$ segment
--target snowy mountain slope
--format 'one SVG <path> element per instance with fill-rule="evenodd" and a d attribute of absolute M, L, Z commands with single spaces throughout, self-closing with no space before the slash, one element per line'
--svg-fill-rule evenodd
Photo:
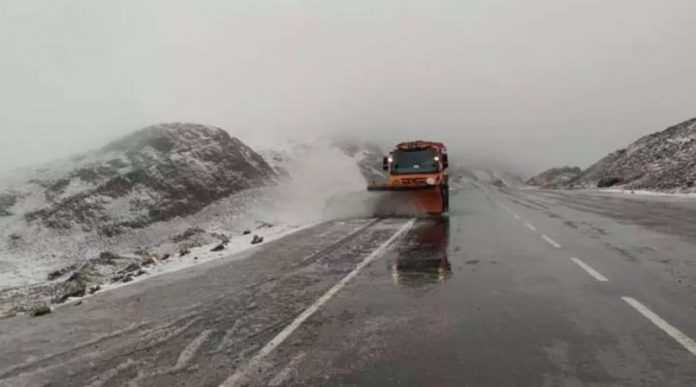
<path fill-rule="evenodd" d="M 265 184 L 275 174 L 262 158 L 237 139 L 231 137 L 222 129 L 192 124 L 164 124 L 146 128 L 108 145 L 97 153 L 75 158 L 74 168 L 66 173 L 56 173 L 47 178 L 43 176 L 32 179 L 22 194 L 13 197 L 20 199 L 28 198 L 35 204 L 43 203 L 33 210 L 23 213 L 27 223 L 40 222 L 46 227 L 58 230 L 68 230 L 75 227 L 109 236 L 122 232 L 124 228 L 139 228 L 151 223 L 196 212 L 213 201 L 236 192 Z"/>
<path fill-rule="evenodd" d="M 643 190 L 676 193 L 696 192 L 696 117 L 659 132 L 648 135 L 638 140 L 627 147 L 610 154 L 591 166 L 576 178 L 568 183 L 565 187 L 572 188 L 608 188 L 630 190 Z"/>
<path fill-rule="evenodd" d="M 134 242 L 146 237 L 144 244 L 153 242 L 157 236 L 142 230 L 148 226 L 196 213 L 216 201 L 242 191 L 275 183 L 276 175 L 268 164 L 250 148 L 221 129 L 197 124 L 175 123 L 150 126 L 112 143 L 101 149 L 32 170 L 26 169 L 4 181 L 0 193 L 0 279 L 3 286 L 12 283 L 8 276 L 20 282 L 25 279 L 33 281 L 55 266 L 98 255 L 101 250 L 121 245 L 121 240 Z"/>

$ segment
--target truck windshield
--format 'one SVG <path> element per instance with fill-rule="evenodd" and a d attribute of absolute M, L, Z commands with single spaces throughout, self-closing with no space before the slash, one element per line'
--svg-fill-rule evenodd
<path fill-rule="evenodd" d="M 426 149 L 410 150 L 396 150 L 393 155 L 392 173 L 397 174 L 422 173 L 432 173 L 438 171 L 438 164 L 435 158 L 437 154 L 435 150 L 431 148 Z"/>

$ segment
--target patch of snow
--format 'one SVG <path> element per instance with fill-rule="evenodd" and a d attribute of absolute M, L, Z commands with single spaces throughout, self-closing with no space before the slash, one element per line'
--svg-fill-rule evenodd
<path fill-rule="evenodd" d="M 696 192 L 681 193 L 677 192 L 674 193 L 644 190 L 635 190 L 604 188 L 602 189 L 590 189 L 574 190 L 576 191 L 585 192 L 604 193 L 626 195 L 635 195 L 648 196 L 661 197 L 684 198 L 696 198 Z"/>
<path fill-rule="evenodd" d="M 318 223 L 312 223 L 299 226 L 283 225 L 267 227 L 253 232 L 247 235 L 242 235 L 231 238 L 222 251 L 216 252 L 211 251 L 219 242 L 208 244 L 190 249 L 190 253 L 184 256 L 174 255 L 163 261 L 159 261 L 154 265 L 147 268 L 143 268 L 146 274 L 133 278 L 132 281 L 124 283 L 113 283 L 102 286 L 101 292 L 116 289 L 158 276 L 183 270 L 203 263 L 225 258 L 232 261 L 244 259 L 248 257 L 245 253 L 263 246 L 268 243 L 284 238 L 300 231 L 314 227 Z M 250 244 L 255 234 L 264 238 L 262 243 L 254 245 Z M 74 301 L 79 300 L 76 298 L 70 300 Z"/>

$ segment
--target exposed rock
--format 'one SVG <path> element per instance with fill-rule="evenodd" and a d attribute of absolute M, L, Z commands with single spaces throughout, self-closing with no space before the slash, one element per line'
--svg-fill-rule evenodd
<path fill-rule="evenodd" d="M 14 206 L 17 201 L 17 195 L 10 193 L 0 194 L 0 216 L 8 216 L 12 215 L 10 208 Z"/>
<path fill-rule="evenodd" d="M 211 236 L 217 239 L 222 243 L 220 244 L 227 245 L 230 241 L 230 237 L 224 234 L 218 233 L 212 233 Z"/>
<path fill-rule="evenodd" d="M 225 245 L 224 243 L 220 243 L 220 244 L 216 246 L 209 251 L 213 252 L 217 252 L 221 251 L 225 249 Z"/>
<path fill-rule="evenodd" d="M 28 314 L 32 317 L 37 317 L 49 314 L 52 312 L 51 308 L 47 305 L 40 305 L 35 307 L 28 311 Z"/>
<path fill-rule="evenodd" d="M 563 167 L 561 168 L 553 168 L 543 172 L 542 173 L 531 178 L 526 183 L 527 185 L 540 187 L 543 188 L 559 188 L 567 184 L 579 176 L 582 172 L 581 168 L 577 167 Z"/>
<path fill-rule="evenodd" d="M 77 269 L 77 265 L 76 264 L 72 264 L 72 265 L 67 266 L 58 270 L 53 271 L 48 274 L 47 279 L 50 281 L 52 281 L 59 278 L 64 276 L 71 272 L 75 271 Z"/>
<path fill-rule="evenodd" d="M 182 233 L 174 236 L 171 239 L 173 242 L 178 243 L 188 240 L 197 235 L 205 233 L 206 232 L 202 229 L 197 227 L 193 227 L 188 229 Z"/>
<path fill-rule="evenodd" d="M 82 297 L 86 294 L 87 288 L 87 284 L 82 278 L 75 279 L 66 281 L 63 285 L 59 290 L 60 292 L 54 301 L 57 303 L 62 303 L 66 301 L 72 297 Z"/>
<path fill-rule="evenodd" d="M 89 287 L 88 292 L 89 294 L 93 294 L 101 290 L 101 286 L 99 285 L 94 285 Z"/>
<path fill-rule="evenodd" d="M 257 235 L 254 235 L 253 240 L 252 238 L 251 244 L 254 245 L 262 243 L 264 240 L 264 238 Z"/>
<path fill-rule="evenodd" d="M 148 267 L 154 265 L 156 262 L 154 257 L 150 256 L 147 256 L 142 259 L 141 263 L 140 263 L 142 267 Z"/>
<path fill-rule="evenodd" d="M 597 183 L 597 188 L 607 188 L 615 186 L 621 183 L 622 179 L 618 177 L 610 176 L 608 177 L 602 177 Z"/>

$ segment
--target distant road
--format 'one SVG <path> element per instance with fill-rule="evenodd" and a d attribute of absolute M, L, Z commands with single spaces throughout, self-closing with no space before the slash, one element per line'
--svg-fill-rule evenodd
<path fill-rule="evenodd" d="M 0 321 L 0 385 L 17 386 L 133 385 L 138 386 L 298 385 L 381 386 L 696 386 L 696 199 L 510 189 L 470 184 L 453 194 L 449 219 L 360 219 L 330 222 L 302 231 L 253 251 L 247 259 L 223 259 L 86 298 L 81 305 L 66 305 L 41 318 L 17 317 Z"/>

